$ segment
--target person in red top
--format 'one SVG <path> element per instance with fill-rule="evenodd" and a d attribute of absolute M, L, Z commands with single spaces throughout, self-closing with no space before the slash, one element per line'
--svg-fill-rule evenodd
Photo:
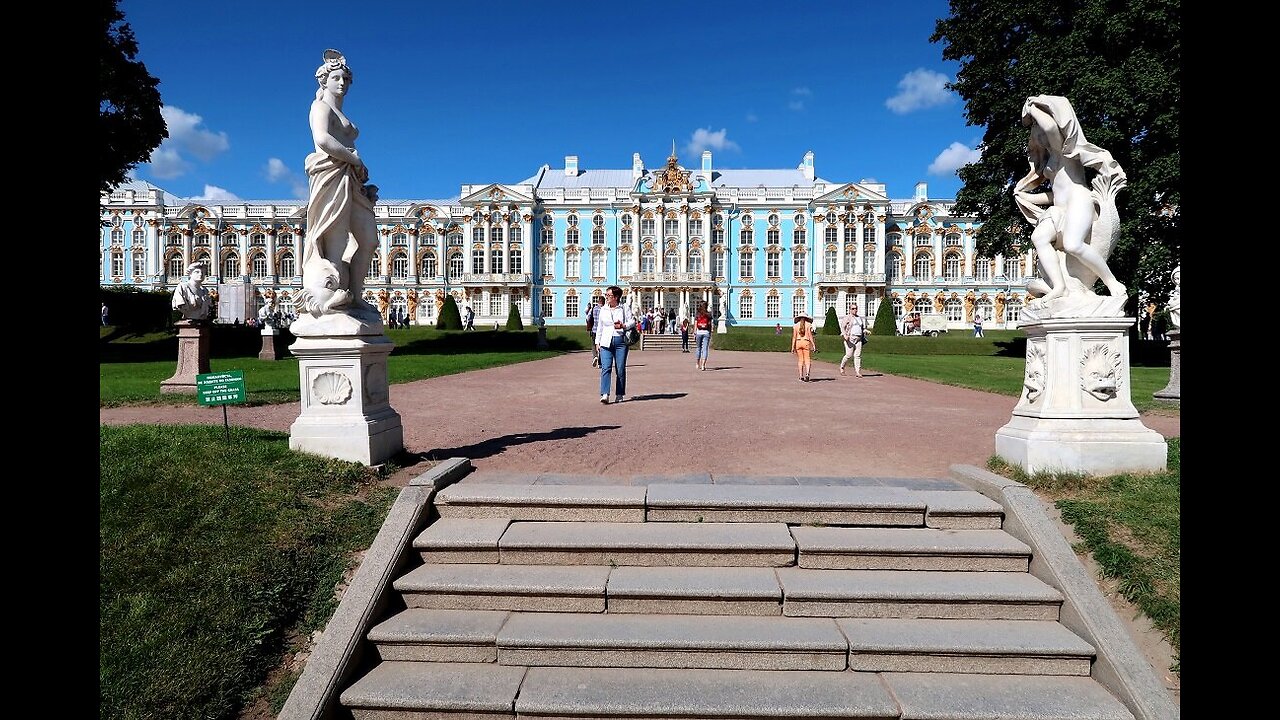
<path fill-rule="evenodd" d="M 709 353 L 712 319 L 705 302 L 700 304 L 694 322 L 696 349 L 695 360 L 697 368 L 701 371 L 706 370 L 706 363 Z"/>

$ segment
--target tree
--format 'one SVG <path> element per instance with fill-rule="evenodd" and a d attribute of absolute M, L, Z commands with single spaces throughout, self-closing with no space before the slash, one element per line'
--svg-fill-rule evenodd
<path fill-rule="evenodd" d="M 98 64 L 100 97 L 99 136 L 99 186 L 101 192 L 108 192 L 126 180 L 128 173 L 140 163 L 150 161 L 152 152 L 168 135 L 166 123 L 160 111 L 162 103 L 158 88 L 159 80 L 150 74 L 143 63 L 135 59 L 138 49 L 133 31 L 118 8 L 118 0 L 97 0 L 101 31 Z"/>
<path fill-rule="evenodd" d="M 452 294 L 446 294 L 441 310 L 436 323 L 436 328 L 443 330 L 462 330 L 462 325 L 461 316 L 455 300 Z"/>
<path fill-rule="evenodd" d="M 893 310 L 893 304 L 891 298 L 887 296 L 881 299 L 872 327 L 872 333 L 891 337 L 897 335 L 897 324 Z"/>
<path fill-rule="evenodd" d="M 1021 126 L 1021 107 L 1027 97 L 1043 93 L 1069 98 L 1088 141 L 1111 152 L 1126 173 L 1129 181 L 1116 200 L 1123 228 L 1107 264 L 1132 295 L 1140 290 L 1164 298 L 1172 288 L 1171 273 L 1180 253 L 1180 0 L 1133 0 L 1124 4 L 1099 0 L 950 0 L 950 17 L 938 21 L 930 41 L 944 43 L 943 58 L 961 62 L 955 81 L 947 84 L 965 100 L 967 124 L 986 127 L 980 146 L 981 159 L 959 170 L 964 185 L 956 197 L 955 214 L 974 214 L 983 224 L 976 237 L 981 255 L 988 256 L 1030 248 L 1030 230 L 1013 203 L 1012 184 L 1027 172 L 1027 130 Z"/>
<path fill-rule="evenodd" d="M 524 328 L 522 320 L 518 309 L 515 303 L 511 303 L 508 317 L 505 328 L 508 330 L 522 331 Z"/>
<path fill-rule="evenodd" d="M 839 321 L 834 307 L 828 307 L 826 314 L 822 334 L 827 335 L 841 335 Z"/>

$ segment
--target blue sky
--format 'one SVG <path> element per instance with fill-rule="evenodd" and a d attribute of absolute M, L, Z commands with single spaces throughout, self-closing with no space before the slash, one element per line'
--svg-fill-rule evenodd
<path fill-rule="evenodd" d="M 140 45 L 139 58 L 158 80 L 170 136 L 134 174 L 175 194 L 214 202 L 305 198 L 304 157 L 313 150 L 306 118 L 317 87 L 314 75 L 326 47 L 342 51 L 355 76 L 343 110 L 362 132 L 356 144 L 383 199 L 441 199 L 458 196 L 461 183 L 517 183 L 533 175 L 543 163 L 562 168 L 565 155 L 578 155 L 581 169 L 628 169 L 636 151 L 651 169 L 664 163 L 674 140 L 682 165 L 697 166 L 702 149 L 712 149 L 716 168 L 795 168 L 812 149 L 818 176 L 834 182 L 869 180 L 886 183 L 890 198 L 909 198 L 917 181 L 927 181 L 932 198 L 953 198 L 961 185 L 955 168 L 974 159 L 983 128 L 966 126 L 961 98 L 941 87 L 958 70 L 928 38 L 949 7 L 945 0 L 892 3 L 845 0 L 642 3 L 492 0 L 484 3 L 390 0 L 364 2 L 224 0 L 213 5 L 169 0 L 121 0 L 120 6 Z"/>

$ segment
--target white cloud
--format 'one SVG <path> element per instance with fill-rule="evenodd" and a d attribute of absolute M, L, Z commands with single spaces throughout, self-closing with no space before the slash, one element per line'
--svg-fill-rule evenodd
<path fill-rule="evenodd" d="M 308 198 L 308 189 L 306 184 L 299 175 L 290 170 L 287 164 L 278 158 L 272 157 L 268 161 L 265 171 L 266 178 L 273 183 L 286 183 L 290 186 L 293 196 L 299 198 Z"/>
<path fill-rule="evenodd" d="M 189 200 L 212 203 L 241 203 L 243 200 L 229 191 L 216 186 L 206 184 L 201 195 L 189 199 Z"/>
<path fill-rule="evenodd" d="M 746 121 L 750 123 L 754 123 L 758 121 L 758 115 L 753 112 L 749 112 L 746 116 Z"/>
<path fill-rule="evenodd" d="M 711 149 L 715 151 L 728 150 L 740 150 L 738 144 L 727 138 L 727 129 L 723 128 L 719 131 L 714 132 L 709 128 L 698 128 L 693 133 L 689 142 L 686 146 L 686 150 L 690 155 L 699 156 L 704 149 Z"/>
<path fill-rule="evenodd" d="M 166 123 L 169 136 L 165 138 L 152 154 L 151 171 L 157 178 L 170 179 L 183 175 L 193 167 L 186 156 L 192 156 L 206 163 L 229 148 L 229 141 L 225 132 L 216 133 L 200 127 L 203 121 L 202 117 L 173 106 L 163 106 L 160 111 Z"/>
<path fill-rule="evenodd" d="M 947 75 L 922 68 L 918 68 L 906 74 L 898 83 L 899 92 L 885 101 L 885 105 L 893 112 L 902 114 L 947 103 L 954 99 L 954 95 L 945 86 L 949 79 Z"/>
<path fill-rule="evenodd" d="M 800 111 L 804 109 L 804 102 L 800 100 L 793 100 L 788 103 L 788 108 L 794 111 Z"/>
<path fill-rule="evenodd" d="M 792 90 L 793 94 L 801 96 L 811 96 L 812 94 L 811 90 L 807 87 L 799 87 Z"/>
<path fill-rule="evenodd" d="M 954 173 L 962 166 L 980 160 L 981 154 L 979 150 L 970 148 L 959 142 L 953 142 L 935 158 L 928 168 L 928 172 L 933 175 L 948 175 Z"/>
<path fill-rule="evenodd" d="M 807 87 L 796 87 L 791 92 L 792 98 L 788 104 L 789 109 L 796 111 L 802 111 L 805 107 L 805 99 L 812 96 L 812 91 Z"/>

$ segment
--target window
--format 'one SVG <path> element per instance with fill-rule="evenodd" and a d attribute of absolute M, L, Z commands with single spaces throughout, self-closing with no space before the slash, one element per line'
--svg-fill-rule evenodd
<path fill-rule="evenodd" d="M 961 275 L 962 258 L 959 254 L 953 253 L 946 256 L 944 260 L 943 276 L 946 281 L 951 282 L 959 281 Z"/>
<path fill-rule="evenodd" d="M 567 295 L 565 302 L 565 306 L 566 316 L 570 318 L 576 318 L 579 314 L 579 298 L 575 295 Z"/>
<path fill-rule="evenodd" d="M 807 277 L 807 252 L 801 251 L 797 251 L 793 253 L 793 278 L 800 279 Z"/>
<path fill-rule="evenodd" d="M 498 274 L 502 274 L 505 272 L 504 267 L 504 254 L 500 246 L 492 249 L 490 254 L 491 268 L 491 272 Z"/>
<path fill-rule="evenodd" d="M 175 254 L 169 257 L 167 274 L 170 279 L 178 278 L 184 275 L 185 268 L 181 254 Z"/>
<path fill-rule="evenodd" d="M 254 278 L 264 278 L 269 276 L 269 269 L 267 259 L 265 253 L 258 253 L 252 256 L 251 263 L 251 273 Z"/>
<path fill-rule="evenodd" d="M 438 273 L 437 258 L 434 252 L 428 252 L 421 257 L 421 264 L 420 275 L 423 280 L 437 277 Z"/>
<path fill-rule="evenodd" d="M 857 295 L 853 293 L 848 293 L 846 296 L 845 311 L 846 313 L 852 308 L 857 305 Z M 873 313 L 871 317 L 874 317 Z"/>
<path fill-rule="evenodd" d="M 753 318 L 753 313 L 754 305 L 752 296 L 748 294 L 743 294 L 739 299 L 738 315 L 739 319 L 749 319 Z"/>
<path fill-rule="evenodd" d="M 828 310 L 837 308 L 838 294 L 833 290 L 827 290 L 822 297 L 824 315 Z M 855 297 L 852 293 L 848 295 L 848 302 L 852 302 Z"/>
<path fill-rule="evenodd" d="M 702 219 L 691 219 L 689 225 L 689 233 L 691 237 L 695 236 L 700 237 L 702 234 Z"/>
<path fill-rule="evenodd" d="M 754 276 L 753 267 L 753 257 L 751 252 L 742 252 L 740 256 L 740 269 L 739 274 L 740 278 L 751 278 Z"/>
<path fill-rule="evenodd" d="M 641 222 L 641 232 L 642 236 L 651 236 L 654 234 L 655 226 L 655 221 L 651 218 L 644 218 Z"/>
<path fill-rule="evenodd" d="M 548 225 L 544 225 L 542 231 L 542 242 L 549 245 L 554 243 L 554 230 L 552 226 Z"/>
<path fill-rule="evenodd" d="M 1005 273 L 1006 279 L 1012 282 L 1017 281 L 1021 279 L 1021 257 L 1011 257 L 1005 259 Z"/>
<path fill-rule="evenodd" d="M 605 243 L 605 229 L 598 227 L 592 230 L 592 244 L 596 246 L 603 246 Z"/>
<path fill-rule="evenodd" d="M 254 246 L 261 247 L 265 246 L 265 235 L 260 233 L 255 233 L 250 236 L 250 246 Z"/>
<path fill-rule="evenodd" d="M 664 272 L 677 272 L 679 268 L 679 259 L 678 252 L 673 248 L 667 250 L 664 256 L 664 263 L 663 268 Z"/>
<path fill-rule="evenodd" d="M 780 233 L 777 227 L 770 227 L 766 233 L 767 238 L 766 243 L 768 245 L 778 245 L 780 242 Z"/>
<path fill-rule="evenodd" d="M 904 304 L 902 298 L 894 297 L 892 300 L 892 309 L 895 319 L 901 320 L 905 313 Z"/>
<path fill-rule="evenodd" d="M 290 252 L 286 252 L 281 255 L 279 261 L 280 270 L 279 275 L 283 282 L 288 282 L 296 273 L 296 265 L 294 255 Z"/>
<path fill-rule="evenodd" d="M 522 248 L 518 245 L 513 244 L 509 250 L 509 255 L 510 265 L 509 272 L 515 274 L 519 274 L 523 272 Z"/>
<path fill-rule="evenodd" d="M 920 233 L 915 236 L 914 247 L 931 247 L 932 243 L 932 237 L 927 233 Z"/>
<path fill-rule="evenodd" d="M 578 278 L 580 275 L 580 259 L 577 253 L 566 255 L 566 278 Z"/>
<path fill-rule="evenodd" d="M 459 232 L 452 232 L 447 237 L 447 245 L 454 247 L 462 247 L 464 243 L 463 233 Z"/>
<path fill-rule="evenodd" d="M 566 233 L 566 245 L 570 245 L 575 246 L 579 244 L 579 231 L 575 228 L 570 228 Z"/>
<path fill-rule="evenodd" d="M 888 245 L 893 246 L 901 246 L 902 242 L 902 235 L 895 233 L 888 236 Z"/>
<path fill-rule="evenodd" d="M 522 227 L 518 224 L 514 224 L 510 226 L 509 236 L 511 244 L 520 244 L 523 240 L 523 236 Z"/>
<path fill-rule="evenodd" d="M 876 258 L 876 248 L 874 245 L 864 246 L 863 253 L 863 260 L 864 272 L 870 273 L 875 271 L 874 268 L 878 267 L 875 262 Z"/>
<path fill-rule="evenodd" d="M 725 242 L 725 232 L 723 227 L 718 226 L 712 230 L 711 241 L 713 245 L 723 245 Z"/>
<path fill-rule="evenodd" d="M 701 273 L 703 269 L 702 266 L 702 255 L 698 249 L 694 249 L 689 252 L 688 263 L 688 272 L 693 273 Z"/>
<path fill-rule="evenodd" d="M 145 231 L 140 229 L 138 230 L 134 230 L 132 234 L 132 244 L 135 246 L 142 246 L 145 242 Z"/>
<path fill-rule="evenodd" d="M 745 227 L 740 231 L 740 245 L 753 245 L 753 232 L 751 228 Z"/>
<path fill-rule="evenodd" d="M 1020 314 L 1022 307 L 1022 301 L 1020 297 L 1015 296 L 1010 298 L 1006 304 L 1006 323 L 1013 323 L 1020 321 Z"/>
<path fill-rule="evenodd" d="M 448 278 L 451 280 L 460 280 L 464 272 L 464 257 L 460 252 L 456 252 L 449 257 L 448 264 Z"/>
<path fill-rule="evenodd" d="M 624 227 L 628 227 L 632 224 L 633 220 L 631 215 L 624 213 L 621 217 L 621 222 Z"/>
<path fill-rule="evenodd" d="M 651 273 L 655 272 L 655 253 L 651 250 L 646 250 L 642 252 L 641 259 L 641 265 L 640 272 L 645 273 Z"/>
<path fill-rule="evenodd" d="M 579 224 L 579 217 L 575 214 L 570 214 L 567 219 L 568 225 L 572 228 L 577 228 Z"/>
<path fill-rule="evenodd" d="M 887 271 L 887 281 L 891 284 L 900 280 L 902 273 L 902 265 L 903 259 L 901 255 L 897 253 L 890 253 L 888 256 Z"/>
<path fill-rule="evenodd" d="M 210 245 L 210 236 L 207 234 L 199 234 L 195 236 L 195 242 L 194 240 L 196 246 L 204 246 L 206 247 Z M 180 238 L 178 242 L 180 245 Z"/>
<path fill-rule="evenodd" d="M 766 274 L 768 278 L 775 279 L 780 277 L 780 253 L 777 251 L 771 251 L 766 254 Z"/>
<path fill-rule="evenodd" d="M 845 267 L 844 271 L 851 274 L 856 272 L 856 249 L 851 246 L 846 246 L 845 251 Z"/>
<path fill-rule="evenodd" d="M 931 270 L 932 260 L 931 256 L 926 253 L 922 253 L 917 255 L 914 261 L 914 277 L 918 280 L 929 280 L 932 276 Z"/>
<path fill-rule="evenodd" d="M 974 311 L 976 317 L 981 319 L 986 322 L 992 321 L 994 316 L 994 310 L 992 301 L 988 298 L 981 298 L 976 301 Z"/>
<path fill-rule="evenodd" d="M 713 278 L 721 278 L 725 276 L 725 259 L 726 253 L 722 251 L 718 251 L 713 254 Z"/>
<path fill-rule="evenodd" d="M 545 294 L 541 296 L 540 303 L 540 314 L 543 318 L 553 316 L 553 296 L 549 294 Z"/>
<path fill-rule="evenodd" d="M 839 272 L 838 265 L 838 253 L 836 249 L 832 248 L 828 248 L 824 254 L 824 272 L 828 274 L 833 274 Z"/>
<path fill-rule="evenodd" d="M 472 224 L 478 224 L 484 221 L 484 216 L 477 210 L 472 213 Z"/>
<path fill-rule="evenodd" d="M 213 266 L 211 262 L 209 254 L 206 252 L 201 252 L 196 255 L 194 262 L 199 263 L 204 268 L 212 268 Z M 179 271 L 178 275 L 182 275 L 185 274 L 185 266 Z M 210 274 L 207 271 L 206 274 Z"/>
<path fill-rule="evenodd" d="M 961 300 L 957 298 L 953 298 L 946 301 L 944 310 L 945 316 L 948 322 L 963 322 L 963 304 Z"/>
<path fill-rule="evenodd" d="M 236 247 L 238 244 L 238 238 L 235 232 L 228 232 L 222 236 L 222 247 Z"/>
<path fill-rule="evenodd" d="M 777 226 L 779 222 L 779 217 L 776 213 L 772 213 L 767 216 L 767 221 L 770 226 Z"/>
<path fill-rule="evenodd" d="M 121 227 L 123 224 L 123 217 L 117 214 L 112 217 L 111 223 L 113 227 Z"/>
<path fill-rule="evenodd" d="M 633 265 L 634 255 L 630 249 L 625 249 L 620 254 L 620 264 L 619 271 L 620 275 L 630 275 L 633 271 Z"/>
<path fill-rule="evenodd" d="M 633 231 L 629 228 L 624 228 L 620 234 L 620 241 L 622 245 L 628 245 L 632 243 L 633 239 Z"/>
<path fill-rule="evenodd" d="M 961 244 L 961 236 L 956 233 L 949 233 L 944 236 L 944 246 L 949 247 L 959 247 Z"/>
<path fill-rule="evenodd" d="M 991 262 L 989 258 L 981 257 L 977 257 L 974 261 L 974 273 L 976 281 L 985 282 L 990 281 L 990 276 Z"/>
<path fill-rule="evenodd" d="M 471 255 L 472 261 L 472 272 L 478 274 L 486 272 L 485 265 L 485 254 L 483 248 L 473 248 Z"/>
<path fill-rule="evenodd" d="M 222 273 L 224 279 L 230 279 L 240 276 L 240 264 L 238 255 L 234 252 L 227 254 L 223 260 Z"/>
<path fill-rule="evenodd" d="M 856 242 L 856 227 L 851 220 L 844 228 L 843 239 L 846 244 L 851 244 Z"/>
<path fill-rule="evenodd" d="M 472 243 L 484 243 L 484 228 L 481 226 L 475 226 L 472 230 Z"/>
<path fill-rule="evenodd" d="M 504 242 L 504 233 L 505 235 L 504 227 L 500 226 L 494 226 L 490 232 L 490 239 L 491 243 L 498 243 L 500 244 Z"/>
<path fill-rule="evenodd" d="M 400 280 L 404 280 L 408 278 L 410 273 L 409 269 L 410 265 L 408 257 L 406 253 L 401 252 L 395 255 L 392 260 L 392 278 Z"/>
<path fill-rule="evenodd" d="M 876 229 L 874 224 L 869 222 L 863 225 L 863 243 L 875 243 L 876 239 Z"/>
<path fill-rule="evenodd" d="M 770 293 L 766 298 L 766 318 L 771 319 L 780 318 L 780 299 L 776 293 Z"/>
<path fill-rule="evenodd" d="M 111 231 L 110 236 L 112 245 L 118 246 L 123 245 L 124 235 L 123 230 L 116 229 Z"/>
<path fill-rule="evenodd" d="M 146 274 L 145 263 L 145 255 L 142 253 L 135 253 L 133 256 L 133 261 L 132 276 L 136 279 L 144 279 Z"/>
<path fill-rule="evenodd" d="M 489 294 L 489 316 L 499 316 L 503 314 L 502 308 L 503 304 L 502 293 L 494 291 Z"/>
<path fill-rule="evenodd" d="M 804 244 L 806 241 L 806 230 L 802 227 L 797 227 L 793 232 L 793 244 Z"/>
<path fill-rule="evenodd" d="M 677 235 L 679 231 L 678 224 L 678 220 L 674 218 L 667 218 L 664 223 L 664 234 L 668 236 L 673 236 Z"/>
<path fill-rule="evenodd" d="M 366 278 L 375 278 L 381 275 L 381 261 L 379 255 L 379 253 L 375 252 L 370 259 L 370 261 Z"/>
<path fill-rule="evenodd" d="M 593 253 L 591 260 L 591 270 L 593 278 L 602 279 L 606 277 L 606 254 L 602 253 Z"/>
<path fill-rule="evenodd" d="M 923 315 L 935 314 L 935 307 L 932 299 L 926 295 L 922 295 L 915 301 L 915 310 L 919 312 Z"/>
<path fill-rule="evenodd" d="M 294 236 L 290 233 L 283 233 L 279 235 L 277 242 L 277 247 L 292 247 L 294 243 Z"/>
<path fill-rule="evenodd" d="M 806 298 L 803 292 L 797 292 L 792 298 L 792 303 L 791 316 L 792 318 L 801 313 L 807 312 L 807 305 Z"/>
<path fill-rule="evenodd" d="M 824 231 L 824 242 L 827 244 L 835 244 L 838 240 L 837 228 L 832 225 L 828 225 Z"/>

